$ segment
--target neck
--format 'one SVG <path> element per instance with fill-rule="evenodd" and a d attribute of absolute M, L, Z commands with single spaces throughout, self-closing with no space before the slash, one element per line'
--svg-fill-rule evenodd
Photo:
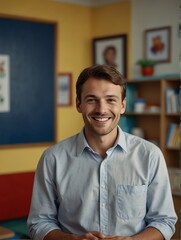
<path fill-rule="evenodd" d="M 96 152 L 104 159 L 107 155 L 106 153 L 109 148 L 113 147 L 115 142 L 117 138 L 118 133 L 118 129 L 116 127 L 112 132 L 106 135 L 100 136 L 97 135 L 92 133 L 90 135 L 85 128 L 85 133 L 86 139 L 91 148 Z"/>

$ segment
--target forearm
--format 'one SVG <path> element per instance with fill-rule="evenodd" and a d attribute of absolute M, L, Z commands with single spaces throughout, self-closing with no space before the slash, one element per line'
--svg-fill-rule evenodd
<path fill-rule="evenodd" d="M 150 227 L 148 228 L 147 228 L 143 231 L 138 234 L 137 234 L 133 236 L 132 237 L 133 240 L 163 240 L 164 238 L 160 231 L 155 228 L 151 227 Z"/>
<path fill-rule="evenodd" d="M 80 239 L 78 237 L 78 235 L 71 234 L 65 233 L 63 231 L 56 229 L 57 230 L 53 230 L 48 233 L 44 238 L 44 240 L 76 240 Z"/>
<path fill-rule="evenodd" d="M 164 238 L 162 234 L 161 235 L 160 231 L 155 228 L 151 227 L 150 227 L 146 229 L 138 234 L 137 234 L 133 236 L 105 236 L 104 240 L 163 240 Z"/>

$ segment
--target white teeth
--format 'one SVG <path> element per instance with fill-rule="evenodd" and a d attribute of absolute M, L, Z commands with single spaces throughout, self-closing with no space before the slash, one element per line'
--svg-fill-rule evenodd
<path fill-rule="evenodd" d="M 97 121 L 103 122 L 108 120 L 108 118 L 93 118 Z"/>

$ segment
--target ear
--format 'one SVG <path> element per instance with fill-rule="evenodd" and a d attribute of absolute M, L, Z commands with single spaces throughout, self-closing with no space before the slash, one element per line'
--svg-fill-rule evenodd
<path fill-rule="evenodd" d="M 126 99 L 125 97 L 121 104 L 120 114 L 124 114 L 124 113 L 126 109 Z"/>
<path fill-rule="evenodd" d="M 78 112 L 81 113 L 82 113 L 81 108 L 81 103 L 79 99 L 77 97 L 76 100 L 76 107 Z"/>

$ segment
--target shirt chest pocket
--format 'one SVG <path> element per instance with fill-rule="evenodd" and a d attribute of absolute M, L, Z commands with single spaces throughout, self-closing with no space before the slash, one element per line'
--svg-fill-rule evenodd
<path fill-rule="evenodd" d="M 139 218 L 143 218 L 146 212 L 146 185 L 137 186 L 125 185 L 118 185 L 117 190 L 117 214 L 120 218 L 125 220 Z"/>

